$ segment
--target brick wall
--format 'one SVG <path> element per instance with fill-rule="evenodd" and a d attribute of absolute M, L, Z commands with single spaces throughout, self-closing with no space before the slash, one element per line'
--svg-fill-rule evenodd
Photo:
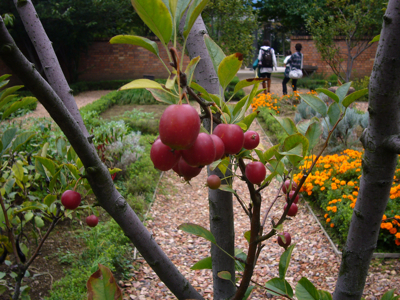
<path fill-rule="evenodd" d="M 317 73 L 322 73 L 328 75 L 333 74 L 332 70 L 328 64 L 323 61 L 315 46 L 314 42 L 310 36 L 291 36 L 291 51 L 294 52 L 296 43 L 302 43 L 302 52 L 304 56 L 303 64 L 306 65 L 318 66 Z M 374 43 L 371 47 L 366 50 L 354 61 L 352 71 L 352 76 L 359 77 L 370 76 L 372 70 L 378 43 Z M 335 40 L 343 50 L 347 48 L 344 40 L 340 39 Z M 343 67 L 347 70 L 347 63 L 345 60 L 343 63 Z"/>

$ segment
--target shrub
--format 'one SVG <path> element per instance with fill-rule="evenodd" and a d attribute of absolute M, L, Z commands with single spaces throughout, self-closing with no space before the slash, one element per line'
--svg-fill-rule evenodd
<path fill-rule="evenodd" d="M 279 143 L 283 143 L 284 139 L 288 136 L 279 123 L 273 116 L 276 115 L 276 111 L 266 107 L 259 107 L 258 109 L 260 112 L 258 116 L 264 121 L 263 128 L 271 133 L 269 136 L 273 141 L 274 144 Z"/>

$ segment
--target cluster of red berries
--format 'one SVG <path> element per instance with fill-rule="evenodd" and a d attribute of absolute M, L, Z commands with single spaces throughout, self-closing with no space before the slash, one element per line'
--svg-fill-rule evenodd
<path fill-rule="evenodd" d="M 198 175 L 203 167 L 210 164 L 226 155 L 235 154 L 239 153 L 243 148 L 248 149 L 254 149 L 259 144 L 259 135 L 255 132 L 249 131 L 244 133 L 240 126 L 233 124 L 219 124 L 214 130 L 213 134 L 200 133 L 200 127 L 201 123 L 197 111 L 191 106 L 187 104 L 181 105 L 170 105 L 164 112 L 160 120 L 159 131 L 160 135 L 153 144 L 150 152 L 150 156 L 155 168 L 164 171 L 173 170 L 187 181 Z M 215 177 L 207 184 L 211 187 L 215 187 Z"/>
<path fill-rule="evenodd" d="M 297 187 L 297 183 L 293 181 L 291 182 L 290 180 L 286 180 L 282 187 L 282 191 L 286 196 L 286 200 L 287 202 L 284 207 L 284 210 L 286 210 L 289 201 L 293 196 Z M 299 196 L 297 195 L 296 195 L 287 213 L 287 216 L 291 216 L 293 217 L 297 214 L 298 210 L 298 208 L 297 204 L 299 200 Z M 282 234 L 285 238 L 285 243 L 283 240 L 279 235 L 277 241 L 280 246 L 285 248 L 286 249 L 291 243 L 291 237 L 289 233 L 287 232 L 283 232 Z"/>
<path fill-rule="evenodd" d="M 75 191 L 71 190 L 67 190 L 62 194 L 61 198 L 61 202 L 63 206 L 67 209 L 73 210 L 77 208 L 80 205 L 81 201 L 81 194 Z M 86 218 L 86 222 L 88 226 L 93 227 L 95 227 L 98 223 L 98 217 L 94 215 L 91 215 Z"/>

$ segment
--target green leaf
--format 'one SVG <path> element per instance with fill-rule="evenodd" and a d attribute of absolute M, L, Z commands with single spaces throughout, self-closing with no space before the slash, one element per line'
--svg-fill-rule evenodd
<path fill-rule="evenodd" d="M 291 118 L 285 117 L 284 118 L 275 116 L 271 114 L 278 122 L 288 135 L 290 135 L 298 133 L 297 127 Z"/>
<path fill-rule="evenodd" d="M 309 152 L 317 145 L 323 132 L 320 123 L 314 122 L 308 127 L 305 137 L 308 139 L 309 144 L 308 149 Z"/>
<path fill-rule="evenodd" d="M 3 187 L 4 187 L 5 192 L 8 194 L 10 194 L 14 185 L 16 181 L 16 179 L 14 178 L 9 178 L 6 182 Z"/>
<path fill-rule="evenodd" d="M 318 88 L 315 90 L 321 93 L 323 93 L 329 97 L 337 103 L 339 103 L 339 98 L 336 94 L 331 91 L 330 91 L 327 89 L 322 88 Z"/>
<path fill-rule="evenodd" d="M 34 216 L 33 212 L 29 211 L 31 212 L 27 212 L 24 216 L 25 222 L 29 222 L 33 217 Z"/>
<path fill-rule="evenodd" d="M 280 144 L 273 146 L 269 148 L 269 149 L 264 152 L 264 159 L 265 161 L 269 161 L 277 152 L 278 154 L 278 151 Z"/>
<path fill-rule="evenodd" d="M 299 280 L 299 281 L 296 287 L 296 297 L 300 300 L 319 300 L 319 295 L 317 290 L 314 286 L 307 278 L 303 277 Z"/>
<path fill-rule="evenodd" d="M 216 73 L 218 70 L 218 68 L 222 60 L 226 57 L 224 53 L 220 47 L 208 36 L 210 35 L 205 34 L 204 37 L 205 44 L 212 62 Z"/>
<path fill-rule="evenodd" d="M 87 282 L 88 300 L 122 300 L 122 295 L 123 295 L 121 290 L 117 284 L 115 279 L 110 269 L 100 264 L 98 264 L 99 269 L 96 272 L 92 274 Z"/>
<path fill-rule="evenodd" d="M 282 279 L 284 279 L 290 262 L 292 251 L 293 253 L 294 245 L 292 245 L 288 247 L 287 250 L 283 252 L 280 258 L 279 267 L 279 277 Z M 284 243 L 286 243 L 285 241 Z"/>
<path fill-rule="evenodd" d="M 164 88 L 162 86 L 162 85 L 155 81 L 147 79 L 137 79 L 121 87 L 119 90 L 138 89 L 144 88 L 157 89 L 164 90 Z"/>
<path fill-rule="evenodd" d="M 254 112 L 250 114 L 245 117 L 241 122 L 243 122 L 245 125 L 246 123 L 247 129 L 250 128 L 250 127 L 252 123 L 256 117 L 258 113 L 259 112 Z"/>
<path fill-rule="evenodd" d="M 55 184 L 56 184 L 61 171 L 61 167 L 55 174 L 51 180 L 49 186 L 49 190 L 52 191 L 53 191 Z"/>
<path fill-rule="evenodd" d="M 12 167 L 12 170 L 14 174 L 15 178 L 22 182 L 23 181 L 24 173 L 24 169 L 21 161 L 18 161 L 14 163 Z"/>
<path fill-rule="evenodd" d="M 223 174 L 225 175 L 227 170 L 229 166 L 230 160 L 229 162 L 229 157 L 225 157 L 224 160 L 223 158 L 220 164 L 218 164 L 218 168 L 222 173 Z"/>
<path fill-rule="evenodd" d="M 318 290 L 319 298 L 319 300 L 332 300 L 332 297 L 330 293 L 326 291 L 320 290 Z"/>
<path fill-rule="evenodd" d="M 237 123 L 235 124 L 237 125 L 244 131 L 246 131 L 248 128 L 246 124 L 242 122 Z"/>
<path fill-rule="evenodd" d="M 300 144 L 298 144 L 298 145 L 288 150 L 283 152 L 279 152 L 279 154 L 288 156 L 295 155 L 293 156 L 303 157 L 303 146 Z"/>
<path fill-rule="evenodd" d="M 221 85 L 223 90 L 224 90 L 236 75 L 240 68 L 242 64 L 243 60 L 243 55 L 239 53 L 235 53 L 224 58 L 221 62 L 218 68 L 217 72 L 220 84 Z"/>
<path fill-rule="evenodd" d="M 62 158 L 64 158 L 66 156 L 67 152 L 67 144 L 64 138 L 60 137 L 59 137 L 56 142 L 56 146 L 58 155 Z"/>
<path fill-rule="evenodd" d="M 0 108 L 1 108 L 7 104 L 14 99 L 17 95 L 13 94 L 11 95 L 10 95 L 4 98 L 0 103 Z"/>
<path fill-rule="evenodd" d="M 217 276 L 222 279 L 227 280 L 231 280 L 231 273 L 227 271 L 221 271 L 217 273 Z"/>
<path fill-rule="evenodd" d="M 140 17 L 143 21 L 150 29 L 160 40 L 162 44 L 167 45 L 172 35 L 172 20 L 171 15 L 166 5 L 160 0 L 130 0 L 133 6 Z"/>
<path fill-rule="evenodd" d="M 53 177 L 56 172 L 56 170 L 58 167 L 52 160 L 44 157 L 38 156 L 34 156 L 34 158 L 38 161 L 49 171 Z"/>
<path fill-rule="evenodd" d="M 49 208 L 50 206 L 53 202 L 57 200 L 57 196 L 55 195 L 50 194 L 46 195 L 46 196 L 43 201 L 45 205 L 47 205 Z"/>
<path fill-rule="evenodd" d="M 185 24 L 184 28 L 183 35 L 185 39 L 187 38 L 193 25 L 198 17 L 201 13 L 209 1 L 210 0 L 193 0 L 190 5 L 186 15 Z"/>
<path fill-rule="evenodd" d="M 76 161 L 77 155 L 75 151 L 71 145 L 68 149 L 67 154 L 67 160 L 71 162 L 71 161 L 74 162 Z"/>
<path fill-rule="evenodd" d="M 25 97 L 13 103 L 3 114 L 2 118 L 3 120 L 16 111 L 20 108 L 27 106 L 38 101 L 37 100 L 35 97 Z"/>
<path fill-rule="evenodd" d="M 11 147 L 14 153 L 16 151 L 22 146 L 35 136 L 35 133 L 33 132 L 25 132 L 20 134 L 19 134 L 13 142 Z"/>
<path fill-rule="evenodd" d="M 340 118 L 341 110 L 339 104 L 338 104 L 335 102 L 329 106 L 329 108 L 327 114 L 329 118 L 329 122 L 331 126 L 334 126 L 339 119 Z"/>
<path fill-rule="evenodd" d="M 399 298 L 399 296 L 395 297 L 394 296 L 395 289 L 393 289 L 388 291 L 382 296 L 381 300 L 395 300 Z"/>
<path fill-rule="evenodd" d="M 300 94 L 300 96 L 302 99 L 304 101 L 311 107 L 320 114 L 321 114 L 322 117 L 326 117 L 327 109 L 327 107 L 325 103 L 319 98 L 315 96 L 306 94 Z"/>
<path fill-rule="evenodd" d="M 342 103 L 343 100 L 346 96 L 351 85 L 351 82 L 347 82 L 349 83 L 346 83 L 341 86 L 336 90 L 336 94 L 339 98 L 339 103 Z"/>
<path fill-rule="evenodd" d="M 266 161 L 265 161 L 263 152 L 261 150 L 255 149 L 254 150 L 259 158 L 260 159 L 260 163 L 261 161 L 265 166 Z"/>
<path fill-rule="evenodd" d="M 159 50 L 156 42 L 155 42 L 143 37 L 130 35 L 117 35 L 110 40 L 110 44 L 127 44 L 139 46 L 144 48 L 156 55 L 158 58 L 159 56 Z"/>
<path fill-rule="evenodd" d="M 200 56 L 196 56 L 198 57 L 193 58 L 190 62 L 186 68 L 185 72 L 187 79 L 187 84 L 189 87 L 192 81 L 194 72 L 197 65 L 200 60 Z"/>
<path fill-rule="evenodd" d="M 194 264 L 190 269 L 195 270 L 208 269 L 212 269 L 212 259 L 211 257 L 207 257 L 203 259 Z"/>
<path fill-rule="evenodd" d="M 266 165 L 266 166 L 271 172 L 272 173 L 276 172 L 277 174 L 282 175 L 283 175 L 284 171 L 284 166 L 282 162 L 275 159 L 271 159 L 270 161 L 269 159 L 269 164 Z"/>
<path fill-rule="evenodd" d="M 371 44 L 375 42 L 379 42 L 380 38 L 380 34 L 378 35 L 377 35 L 368 43 Z"/>
<path fill-rule="evenodd" d="M 246 95 L 239 101 L 236 104 L 233 110 L 232 114 L 235 116 L 239 113 L 238 112 L 242 111 L 242 112 L 246 110 L 244 109 L 242 109 L 247 103 L 249 100 L 249 95 Z M 244 117 L 244 113 L 240 113 L 243 115 Z"/>
<path fill-rule="evenodd" d="M 4 81 L 8 78 L 11 77 L 11 74 L 5 74 L 1 76 L 0 77 L 0 83 L 3 81 Z M 10 81 L 5 81 L 7 82 L 3 85 L 0 84 L 0 89 L 1 88 L 9 82 Z"/>
<path fill-rule="evenodd" d="M 44 226 L 44 222 L 42 218 L 38 216 L 35 216 L 34 219 L 35 223 L 37 227 L 42 228 Z"/>
<path fill-rule="evenodd" d="M 177 74 L 175 70 L 169 75 L 169 76 L 167 80 L 165 85 L 166 89 L 170 90 L 174 88 L 175 86 L 175 85 L 177 78 Z"/>
<path fill-rule="evenodd" d="M 185 223 L 178 226 L 178 229 L 197 236 L 202 237 L 211 242 L 215 244 L 216 244 L 216 242 L 215 238 L 211 232 L 203 227 L 202 226 L 190 223 Z"/>
<path fill-rule="evenodd" d="M 0 93 L 0 108 L 5 104 L 7 103 L 2 101 L 10 95 L 23 87 L 23 85 L 18 85 L 20 86 L 16 86 L 10 87 L 6 89 Z"/>
<path fill-rule="evenodd" d="M 299 144 L 302 144 L 302 155 L 305 156 L 307 152 L 309 144 L 309 143 L 306 137 L 305 137 L 299 133 L 288 136 L 284 141 L 283 147 L 283 151 L 287 151 L 286 152 L 295 147 Z"/>
<path fill-rule="evenodd" d="M 248 287 L 244 296 L 242 300 L 247 300 L 250 295 L 252 291 L 255 287 L 256 286 L 251 286 L 252 285 L 248 286 Z"/>
<path fill-rule="evenodd" d="M 65 165 L 69 170 L 75 179 L 76 180 L 78 180 L 80 178 L 79 171 L 76 167 L 75 165 L 71 164 L 65 164 Z"/>
<path fill-rule="evenodd" d="M 274 295 L 279 296 L 285 295 L 291 297 L 289 298 L 293 297 L 293 291 L 290 285 L 286 280 L 279 278 L 272 278 L 272 279 L 268 281 L 265 285 L 265 286 L 268 290 L 268 292 Z"/>
<path fill-rule="evenodd" d="M 355 101 L 368 93 L 368 88 L 366 88 L 352 93 L 345 97 L 342 103 L 343 106 L 346 107 L 347 107 Z"/>
<path fill-rule="evenodd" d="M 174 19 L 176 28 L 179 28 L 179 24 L 182 17 L 184 13 L 190 2 L 190 0 L 169 0 L 169 4 L 171 13 L 173 18 Z"/>
<path fill-rule="evenodd" d="M 202 94 L 201 97 L 204 97 L 206 100 L 211 101 L 210 99 L 212 99 L 210 95 L 203 87 L 196 83 L 192 81 L 190 85 L 191 88 L 201 93 Z"/>
<path fill-rule="evenodd" d="M 3 151 L 4 152 L 9 146 L 11 142 L 14 138 L 17 132 L 17 128 L 15 127 L 13 128 L 7 129 L 4 133 L 2 137 Z"/>
<path fill-rule="evenodd" d="M 251 235 L 251 231 L 246 231 L 244 234 L 244 236 L 248 243 L 250 243 Z"/>
<path fill-rule="evenodd" d="M 248 86 L 255 85 L 253 84 L 259 85 L 259 83 L 263 81 L 263 78 L 248 78 L 250 79 L 245 79 L 240 81 L 236 84 L 234 89 L 233 94 L 235 94 L 243 88 Z"/>
<path fill-rule="evenodd" d="M 230 186 L 226 185 L 221 185 L 219 188 L 219 190 L 226 191 L 224 192 L 229 192 L 235 195 L 237 195 L 236 191 L 231 188 Z"/>
<path fill-rule="evenodd" d="M 151 93 L 155 100 L 157 100 L 157 101 L 169 104 L 175 104 L 179 102 L 179 98 L 178 96 L 164 90 L 157 89 L 153 89 L 147 88 L 147 90 Z"/>

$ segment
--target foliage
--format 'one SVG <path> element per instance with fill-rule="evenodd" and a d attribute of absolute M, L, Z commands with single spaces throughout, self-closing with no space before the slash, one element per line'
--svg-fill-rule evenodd
<path fill-rule="evenodd" d="M 360 78 L 356 80 L 353 82 L 353 86 L 355 89 L 357 91 L 361 89 L 368 88 L 369 86 L 370 78 L 369 76 L 365 76 L 362 78 Z M 369 96 L 368 98 L 368 94 L 366 94 L 366 95 L 358 99 L 358 101 L 367 102 L 368 102 Z"/>
<path fill-rule="evenodd" d="M 382 8 L 386 6 L 384 0 L 362 0 L 358 1 L 346 0 L 327 0 L 324 6 L 318 7 L 313 15 L 308 18 L 307 23 L 307 28 L 313 36 L 317 49 L 325 62 L 329 64 L 335 74 L 339 77 L 341 81 L 348 82 L 352 73 L 352 68 L 354 60 L 365 50 L 371 46 L 369 36 L 378 34 L 381 27 L 383 12 Z M 343 37 L 346 45 L 346 49 L 341 48 L 336 39 L 338 37 Z M 346 67 L 342 66 L 346 63 Z"/>
<path fill-rule="evenodd" d="M 234 77 L 234 78 L 228 85 L 224 93 L 226 101 L 232 97 L 231 101 L 238 101 L 242 99 L 245 95 L 245 92 L 242 90 L 238 91 L 237 93 L 233 93 L 234 89 L 236 85 L 240 81 L 238 77 Z"/>
<path fill-rule="evenodd" d="M 134 131 L 139 131 L 144 134 L 150 134 L 154 135 L 158 134 L 159 122 L 161 120 L 154 118 L 153 113 L 144 112 L 140 109 L 133 109 L 132 111 L 128 111 L 123 114 L 121 118 L 130 129 Z"/>
<path fill-rule="evenodd" d="M 70 84 L 70 88 L 72 89 L 73 96 L 78 94 L 86 91 L 103 90 L 116 90 L 123 85 L 131 81 L 132 80 L 109 80 L 107 81 L 80 81 L 73 83 Z"/>
<path fill-rule="evenodd" d="M 287 136 L 286 132 L 283 129 L 280 125 L 278 121 L 274 118 L 274 115 L 277 115 L 275 111 L 265 107 L 261 107 L 257 109 L 259 110 L 259 116 L 264 122 L 263 127 L 264 129 L 272 133 L 269 135 L 273 140 L 274 144 L 281 143 L 284 141 Z"/>
<path fill-rule="evenodd" d="M 209 34 L 222 47 L 223 51 L 229 55 L 238 52 L 243 53 L 245 62 L 249 62 L 252 58 L 254 50 L 253 45 L 253 33 L 257 28 L 256 15 L 257 17 L 257 11 L 253 9 L 253 2 L 249 0 L 211 0 L 202 14 L 205 23 Z"/>
<path fill-rule="evenodd" d="M 325 221 L 325 226 L 338 240 L 341 247 L 343 246 L 346 240 L 350 222 L 357 199 L 362 171 L 361 169 L 363 153 L 355 150 L 347 149 L 339 154 L 329 155 L 324 156 L 319 159 L 312 172 L 307 179 L 301 190 L 305 199 L 315 204 L 318 208 L 322 209 Z M 398 161 L 395 178 L 391 189 L 389 202 L 386 209 L 379 236 L 377 252 L 400 252 L 400 235 L 398 232 L 400 229 L 400 216 L 397 215 L 400 210 L 400 186 L 398 180 L 400 177 L 400 165 Z M 300 171 L 309 167 L 314 157 L 309 156 L 305 158 L 303 165 L 299 168 L 300 172 L 294 176 L 294 180 L 298 182 L 304 174 Z"/>

